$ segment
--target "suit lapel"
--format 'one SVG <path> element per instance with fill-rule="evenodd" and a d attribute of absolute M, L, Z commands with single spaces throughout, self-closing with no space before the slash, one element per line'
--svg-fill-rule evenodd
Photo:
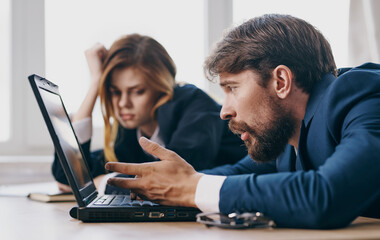
<path fill-rule="evenodd" d="M 306 141 L 309 128 L 315 113 L 326 91 L 326 90 L 335 79 L 336 79 L 334 75 L 328 73 L 323 76 L 321 80 L 316 83 L 310 95 L 305 114 L 303 121 L 302 119 L 297 155 L 295 163 L 295 170 L 309 170 L 313 168 L 313 167 L 307 155 L 307 143 Z"/>
<path fill-rule="evenodd" d="M 304 170 L 306 171 L 312 169 L 312 166 L 309 160 L 308 159 L 306 152 L 306 145 L 307 129 L 305 126 L 304 120 L 303 122 L 302 120 L 301 126 L 300 135 L 297 153 L 296 161 L 296 165 L 295 167 L 297 171 L 300 170 Z"/>
<path fill-rule="evenodd" d="M 282 172 L 295 171 L 296 153 L 295 155 L 294 147 L 290 145 L 288 145 L 285 149 L 285 151 L 277 158 L 276 165 L 277 171 Z"/>

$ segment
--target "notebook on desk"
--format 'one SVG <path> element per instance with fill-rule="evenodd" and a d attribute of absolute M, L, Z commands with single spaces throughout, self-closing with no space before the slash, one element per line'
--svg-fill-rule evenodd
<path fill-rule="evenodd" d="M 71 209 L 70 214 L 73 217 L 85 222 L 126 221 L 126 222 L 161 221 L 194 221 L 199 210 L 194 208 L 163 206 L 147 201 L 131 201 L 129 195 L 107 195 L 99 196 L 88 168 L 85 157 L 79 144 L 58 89 L 57 85 L 43 78 L 36 75 L 32 75 L 28 78 L 37 101 L 43 116 L 56 150 L 60 162 L 74 194 L 78 206 Z"/>

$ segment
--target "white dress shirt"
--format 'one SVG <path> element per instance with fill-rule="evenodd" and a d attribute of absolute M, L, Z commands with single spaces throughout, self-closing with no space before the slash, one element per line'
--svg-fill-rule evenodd
<path fill-rule="evenodd" d="M 195 199 L 195 203 L 199 209 L 203 212 L 220 212 L 219 207 L 220 194 L 220 190 L 226 178 L 226 176 L 204 175 L 200 178 L 196 190 Z"/>

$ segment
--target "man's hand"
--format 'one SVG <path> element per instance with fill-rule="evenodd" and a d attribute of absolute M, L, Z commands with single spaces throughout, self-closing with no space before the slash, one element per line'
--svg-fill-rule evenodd
<path fill-rule="evenodd" d="M 126 178 L 112 178 L 108 180 L 108 184 L 124 188 L 128 188 L 142 197 L 164 205 L 174 205 L 181 206 L 196 207 L 194 200 L 197 185 L 202 174 L 195 171 L 193 167 L 173 151 L 168 150 L 143 137 L 138 141 L 144 150 L 160 159 L 161 161 L 140 164 L 124 163 L 110 162 L 105 165 L 106 169 L 117 172 L 129 175 L 136 175 L 139 177 L 130 179 Z"/>

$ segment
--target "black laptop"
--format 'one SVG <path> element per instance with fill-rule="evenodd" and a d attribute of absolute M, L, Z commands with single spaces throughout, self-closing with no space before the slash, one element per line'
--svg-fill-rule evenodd
<path fill-rule="evenodd" d="M 57 85 L 37 75 L 31 75 L 28 78 L 50 134 L 57 154 L 76 199 L 78 206 L 71 209 L 70 214 L 73 218 L 86 222 L 128 222 L 161 221 L 194 221 L 199 210 L 195 208 L 163 206 L 147 201 L 130 200 L 130 195 L 105 195 L 99 196 L 88 168 L 86 161 L 67 113 L 58 89 Z"/>

